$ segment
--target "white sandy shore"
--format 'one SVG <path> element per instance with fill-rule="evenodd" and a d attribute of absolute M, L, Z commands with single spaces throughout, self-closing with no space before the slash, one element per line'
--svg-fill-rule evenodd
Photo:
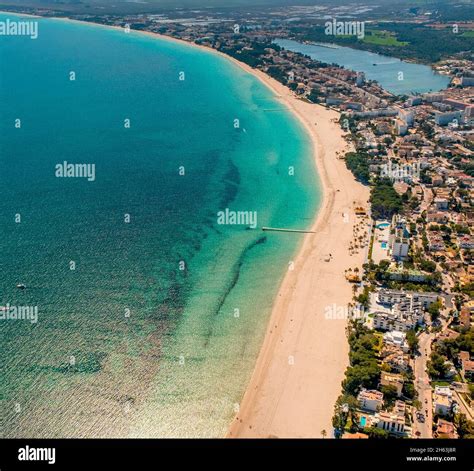
<path fill-rule="evenodd" d="M 256 77 L 276 94 L 279 100 L 290 109 L 306 128 L 313 142 L 314 156 L 325 196 L 313 227 L 314 234 L 307 234 L 294 263 L 295 268 L 287 273 L 279 290 L 265 337 L 252 377 L 241 403 L 240 410 L 230 427 L 227 437 L 320 437 L 323 429 L 331 436 L 334 403 L 341 391 L 341 384 L 348 361 L 348 345 L 345 333 L 346 321 L 325 319 L 325 307 L 334 305 L 344 307 L 351 301 L 353 291 L 343 275 L 346 268 L 362 267 L 364 252 L 350 256 L 349 246 L 353 238 L 353 226 L 357 221 L 353 208 L 361 203 L 365 207 L 369 194 L 368 189 L 355 181 L 342 160 L 337 159 L 336 154 L 348 148 L 337 121 L 340 116 L 337 112 L 300 100 L 287 88 L 265 74 L 212 49 L 194 45 L 225 57 Z M 173 38 L 146 32 L 139 33 L 181 43 L 190 44 Z M 323 261 L 329 254 L 333 255 L 329 262 Z"/>
<path fill-rule="evenodd" d="M 334 404 L 341 391 L 341 384 L 348 361 L 349 348 L 345 333 L 346 321 L 326 319 L 325 309 L 334 304 L 344 308 L 352 299 L 352 289 L 344 275 L 344 269 L 360 267 L 364 260 L 364 251 L 350 257 L 349 246 L 353 238 L 353 226 L 357 221 L 354 211 L 355 206 L 360 204 L 366 207 L 369 194 L 369 189 L 356 182 L 343 161 L 335 155 L 347 148 L 340 126 L 334 121 L 340 117 L 337 112 L 299 100 L 284 86 L 262 73 L 251 71 L 280 95 L 280 100 L 290 108 L 305 126 L 313 140 L 315 158 L 324 193 L 324 200 L 312 229 L 316 233 L 307 235 L 295 261 L 295 269 L 288 272 L 280 288 L 254 372 L 238 413 L 230 427 L 228 437 L 320 437 L 323 429 L 331 436 Z M 329 254 L 333 255 L 330 262 L 323 261 Z M 343 218 L 344 213 L 349 215 L 349 220 Z"/>
<path fill-rule="evenodd" d="M 288 271 L 278 292 L 262 347 L 251 379 L 240 406 L 240 410 L 230 426 L 228 437 L 320 437 L 323 429 L 331 436 L 334 404 L 341 391 L 341 385 L 348 362 L 349 348 L 346 335 L 346 320 L 326 320 L 325 309 L 333 304 L 344 308 L 352 299 L 352 289 L 345 278 L 344 271 L 349 268 L 362 267 L 365 252 L 350 256 L 349 249 L 353 236 L 353 227 L 358 222 L 353 208 L 358 205 L 366 206 L 370 191 L 356 180 L 336 154 L 349 149 L 338 122 L 340 113 L 301 100 L 286 87 L 264 73 L 212 49 L 198 46 L 223 56 L 256 77 L 276 94 L 279 100 L 297 117 L 307 130 L 313 142 L 313 153 L 323 189 L 324 198 L 312 230 L 316 233 L 307 235 L 294 262 L 294 270 Z M 333 255 L 330 262 L 323 261 L 329 254 Z M 169 40 L 183 42 L 172 38 L 164 37 Z"/>

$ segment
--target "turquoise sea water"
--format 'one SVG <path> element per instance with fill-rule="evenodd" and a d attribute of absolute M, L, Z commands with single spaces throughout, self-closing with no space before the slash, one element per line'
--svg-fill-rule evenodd
<path fill-rule="evenodd" d="M 223 58 L 196 48 L 91 25 L 40 19 L 38 39 L 4 36 L 0 41 L 0 276 L 0 305 L 38 307 L 38 323 L 21 320 L 0 320 L 2 437 L 220 436 L 224 435 L 254 367 L 277 288 L 302 239 L 302 235 L 261 232 L 261 226 L 309 228 L 321 198 L 308 138 L 301 126 L 259 81 Z M 65 162 L 95 164 L 95 180 L 55 177 L 55 165 Z M 216 224 L 218 210 L 257 211 L 258 227 Z M 18 282 L 26 285 L 26 290 L 17 289 Z"/>
<path fill-rule="evenodd" d="M 449 77 L 435 73 L 431 67 L 425 65 L 406 62 L 396 58 L 365 51 L 344 47 L 333 48 L 309 44 L 304 44 L 293 40 L 279 39 L 275 42 L 286 49 L 307 55 L 317 60 L 331 64 L 335 63 L 348 69 L 366 73 L 366 79 L 378 81 L 381 86 L 393 94 L 406 95 L 442 90 L 448 86 L 450 81 Z"/>

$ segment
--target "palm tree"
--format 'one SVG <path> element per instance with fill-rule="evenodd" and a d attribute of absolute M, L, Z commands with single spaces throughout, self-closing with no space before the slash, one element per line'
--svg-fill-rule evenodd
<path fill-rule="evenodd" d="M 321 432 L 321 434 L 323 438 L 324 439 L 327 435 L 327 433 L 325 429 L 324 428 Z"/>

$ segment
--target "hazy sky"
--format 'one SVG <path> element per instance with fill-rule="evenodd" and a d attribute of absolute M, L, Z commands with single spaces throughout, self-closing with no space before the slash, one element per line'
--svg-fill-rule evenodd
<path fill-rule="evenodd" d="M 197 7 L 230 6 L 279 5 L 314 5 L 326 3 L 350 3 L 350 0 L 256 0 L 63 0 L 59 1 L 51 0 L 0 0 L 0 3 L 16 4 L 20 5 L 29 4 L 41 5 L 59 9 L 63 6 L 68 5 L 77 5 L 91 3 L 107 5 L 121 4 L 126 3 L 138 5 L 150 5 L 170 7 Z M 367 0 L 363 3 L 372 3 L 371 0 Z"/>
<path fill-rule="evenodd" d="M 335 5 L 356 3 L 363 4 L 391 4 L 394 0 L 0 0 L 0 4 L 7 5 L 41 7 L 74 13 L 87 13 L 100 14 L 113 13 L 117 14 L 124 13 L 130 13 L 151 12 L 158 11 L 163 8 L 167 9 L 183 7 L 200 9 L 208 7 L 239 7 L 297 5 L 317 5 L 330 4 Z M 405 3 L 405 0 L 395 0 L 398 3 Z"/>

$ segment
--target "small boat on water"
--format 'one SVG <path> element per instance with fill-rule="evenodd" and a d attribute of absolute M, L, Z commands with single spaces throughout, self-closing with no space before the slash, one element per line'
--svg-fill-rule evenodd
<path fill-rule="evenodd" d="M 25 285 L 21 283 L 20 283 L 15 286 L 19 289 L 26 289 L 26 285 Z"/>

